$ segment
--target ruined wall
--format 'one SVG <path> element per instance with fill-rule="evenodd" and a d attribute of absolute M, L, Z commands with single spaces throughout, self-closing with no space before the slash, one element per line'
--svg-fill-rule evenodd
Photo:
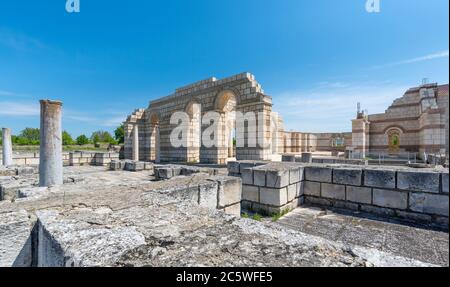
<path fill-rule="evenodd" d="M 13 163 L 16 165 L 39 165 L 39 153 L 37 152 L 35 153 L 13 153 Z M 63 152 L 62 154 L 63 164 L 65 165 L 69 165 L 69 152 Z M 2 159 L 2 154 L 0 151 L 0 163 Z"/>
<path fill-rule="evenodd" d="M 370 153 L 376 153 L 403 154 L 408 152 L 423 153 L 444 153 L 448 154 L 449 149 L 448 140 L 448 85 L 439 86 L 436 84 L 430 84 L 419 87 L 410 89 L 400 98 L 396 99 L 390 107 L 382 114 L 368 115 L 369 129 L 365 139 L 368 144 Z M 354 136 L 360 132 L 360 127 L 354 124 L 353 129 Z M 355 141 L 353 145 L 355 148 Z"/>

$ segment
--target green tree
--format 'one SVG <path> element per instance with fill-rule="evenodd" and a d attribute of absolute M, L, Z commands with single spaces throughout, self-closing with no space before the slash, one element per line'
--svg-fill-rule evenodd
<path fill-rule="evenodd" d="M 63 131 L 62 136 L 62 144 L 65 145 L 70 145 L 74 144 L 74 141 L 72 137 L 67 131 Z"/>
<path fill-rule="evenodd" d="M 24 128 L 26 129 L 22 130 L 19 136 L 29 141 L 31 144 L 36 142 L 39 143 L 40 137 L 40 132 L 39 128 Z"/>
<path fill-rule="evenodd" d="M 95 143 L 104 143 L 117 144 L 117 143 L 109 132 L 105 131 L 95 131 L 91 136 L 91 141 Z"/>
<path fill-rule="evenodd" d="M 89 144 L 90 141 L 84 134 L 79 136 L 76 139 L 76 143 L 79 145 L 84 145 Z"/>
<path fill-rule="evenodd" d="M 124 143 L 124 137 L 125 135 L 124 130 L 124 126 L 122 123 L 120 126 L 116 128 L 114 132 L 115 136 L 115 139 L 119 144 Z"/>

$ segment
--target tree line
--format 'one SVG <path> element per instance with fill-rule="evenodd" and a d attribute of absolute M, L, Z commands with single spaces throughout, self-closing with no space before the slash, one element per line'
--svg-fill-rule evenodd
<path fill-rule="evenodd" d="M 102 143 L 116 144 L 120 144 L 124 143 L 124 127 L 125 126 L 121 125 L 114 130 L 114 137 L 109 132 L 100 130 L 92 133 L 90 137 L 88 137 L 84 134 L 80 135 L 74 139 L 71 134 L 66 131 L 63 131 L 62 136 L 62 145 L 82 145 Z M 12 135 L 12 141 L 13 145 L 19 145 L 23 146 L 28 145 L 40 145 L 40 132 L 39 128 L 26 128 L 17 135 Z M 0 128 L 0 145 L 2 144 L 2 140 L 1 135 L 2 132 Z"/>

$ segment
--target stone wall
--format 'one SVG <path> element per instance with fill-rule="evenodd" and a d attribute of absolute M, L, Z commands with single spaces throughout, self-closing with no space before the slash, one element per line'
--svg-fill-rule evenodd
<path fill-rule="evenodd" d="M 35 153 L 14 153 L 13 156 L 13 161 L 15 165 L 39 165 L 39 153 L 37 152 Z M 63 152 L 62 157 L 64 166 L 65 165 L 69 165 L 69 152 Z M 0 153 L 0 163 L 2 159 L 2 153 Z"/>
<path fill-rule="evenodd" d="M 243 206 L 270 214 L 303 203 L 307 203 L 361 211 L 379 215 L 398 218 L 425 223 L 430 223 L 448 228 L 449 203 L 448 182 L 448 169 L 421 169 L 385 167 L 381 168 L 346 165 L 307 164 L 291 163 L 272 163 L 256 167 L 251 167 L 246 163 L 241 167 L 239 162 L 228 163 L 229 175 L 241 176 L 243 184 Z"/>
<path fill-rule="evenodd" d="M 103 166 L 108 166 L 114 160 L 119 160 L 119 153 L 113 153 L 105 152 L 107 153 L 93 152 L 81 152 L 69 152 L 69 165 L 72 166 L 88 165 Z"/>

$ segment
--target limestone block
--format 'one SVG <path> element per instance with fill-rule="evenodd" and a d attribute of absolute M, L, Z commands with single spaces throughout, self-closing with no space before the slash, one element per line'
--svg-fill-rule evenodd
<path fill-rule="evenodd" d="M 226 207 L 224 210 L 224 211 L 226 214 L 233 215 L 239 217 L 241 216 L 241 205 L 242 204 L 238 203 L 231 206 Z"/>
<path fill-rule="evenodd" d="M 319 182 L 315 182 L 305 181 L 304 184 L 304 194 L 306 195 L 310 195 L 320 197 L 320 189 L 321 187 Z"/>
<path fill-rule="evenodd" d="M 304 167 L 292 167 L 289 171 L 289 183 L 291 184 L 303 181 L 304 177 L 303 175 L 304 173 Z"/>
<path fill-rule="evenodd" d="M 199 205 L 205 207 L 212 209 L 216 209 L 218 205 L 218 195 L 217 195 L 219 183 L 215 181 L 208 181 L 199 185 Z"/>
<path fill-rule="evenodd" d="M 441 174 L 442 178 L 441 184 L 442 186 L 441 188 L 442 192 L 448 194 L 449 192 L 449 174 L 450 173 L 446 172 Z"/>
<path fill-rule="evenodd" d="M 253 184 L 256 186 L 266 186 L 266 170 L 262 169 L 255 168 L 254 170 L 253 168 Z"/>
<path fill-rule="evenodd" d="M 332 181 L 332 168 L 328 167 L 327 167 L 326 167 L 307 166 L 306 168 L 305 166 L 305 180 L 309 181 L 313 181 L 331 183 Z"/>
<path fill-rule="evenodd" d="M 235 161 L 231 161 L 227 163 L 227 169 L 229 173 L 235 174 L 239 174 L 240 173 L 239 164 L 240 166 L 239 162 Z"/>
<path fill-rule="evenodd" d="M 295 155 L 282 155 L 282 162 L 295 162 Z"/>
<path fill-rule="evenodd" d="M 173 173 L 173 169 L 169 167 L 159 166 L 161 167 L 155 167 L 155 175 L 158 179 L 163 180 L 172 178 L 174 176 Z"/>
<path fill-rule="evenodd" d="M 321 196 L 327 198 L 342 200 L 345 200 L 345 185 L 338 185 L 334 184 L 322 183 L 321 190 Z"/>
<path fill-rule="evenodd" d="M 290 202 L 294 200 L 294 199 L 298 197 L 298 187 L 296 183 L 292 184 L 290 184 L 287 188 L 287 201 Z"/>
<path fill-rule="evenodd" d="M 362 173 L 362 169 L 344 168 L 336 168 L 334 169 L 333 170 L 333 183 L 343 184 L 348 185 L 360 186 L 362 182 L 361 183 Z"/>
<path fill-rule="evenodd" d="M 259 187 L 251 185 L 242 185 L 242 200 L 250 201 L 255 202 L 259 202 Z"/>
<path fill-rule="evenodd" d="M 435 193 L 439 193 L 440 187 L 440 173 L 427 172 L 407 171 L 397 171 L 397 188 L 402 190 L 415 191 L 421 191 Z"/>
<path fill-rule="evenodd" d="M 289 185 L 289 170 L 285 169 L 275 169 L 271 170 L 267 170 L 266 173 L 266 186 L 272 188 L 280 188 L 285 187 Z"/>
<path fill-rule="evenodd" d="M 372 189 L 370 188 L 365 187 L 347 186 L 346 189 L 346 200 L 353 202 L 361 203 L 366 204 L 371 204 L 372 202 Z"/>
<path fill-rule="evenodd" d="M 34 174 L 35 170 L 33 167 L 18 167 L 16 170 L 16 174 L 19 175 L 30 175 Z"/>
<path fill-rule="evenodd" d="M 233 205 L 240 202 L 242 197 L 242 182 L 240 178 L 230 177 L 219 177 L 215 180 L 217 180 L 219 185 L 218 190 L 218 207 L 221 208 L 226 206 Z"/>
<path fill-rule="evenodd" d="M 134 161 L 130 161 L 125 164 L 125 170 L 130 171 L 136 172 L 139 171 L 143 171 L 144 169 L 144 163 L 142 162 Z"/>
<path fill-rule="evenodd" d="M 253 169 L 251 168 L 247 168 L 243 170 L 241 170 L 241 174 L 242 182 L 243 184 L 252 185 L 253 185 Z"/>
<path fill-rule="evenodd" d="M 399 209 L 407 209 L 408 205 L 408 193 L 406 192 L 402 192 L 390 190 L 378 189 L 373 189 L 373 204 L 382 207 L 394 208 Z"/>
<path fill-rule="evenodd" d="M 391 170 L 366 169 L 365 171 L 364 169 L 364 185 L 367 186 L 371 187 L 390 188 L 394 189 L 396 187 L 395 182 L 396 180 L 395 171 Z"/>
<path fill-rule="evenodd" d="M 440 215 L 449 216 L 449 197 L 446 195 L 442 195 L 422 193 L 410 193 L 410 209 L 413 211 L 424 213 Z"/>
<path fill-rule="evenodd" d="M 306 163 L 311 163 L 313 162 L 312 153 L 302 153 L 301 158 L 301 162 Z"/>
<path fill-rule="evenodd" d="M 305 183 L 306 182 L 302 181 L 298 183 L 297 184 L 297 197 L 300 197 L 304 195 L 304 187 Z"/>
<path fill-rule="evenodd" d="M 260 189 L 260 203 L 278 207 L 281 206 L 285 205 L 287 202 L 287 191 L 286 187 L 282 188 L 267 188 L 263 187 L 261 188 Z"/>
<path fill-rule="evenodd" d="M 359 210 L 359 204 L 346 201 L 340 201 L 338 200 L 333 203 L 333 207 L 343 209 L 353 210 L 355 211 Z"/>
<path fill-rule="evenodd" d="M 371 205 L 361 205 L 360 207 L 361 211 L 370 213 L 382 216 L 389 217 L 394 217 L 395 215 L 395 210 L 387 208 L 379 207 Z"/>

